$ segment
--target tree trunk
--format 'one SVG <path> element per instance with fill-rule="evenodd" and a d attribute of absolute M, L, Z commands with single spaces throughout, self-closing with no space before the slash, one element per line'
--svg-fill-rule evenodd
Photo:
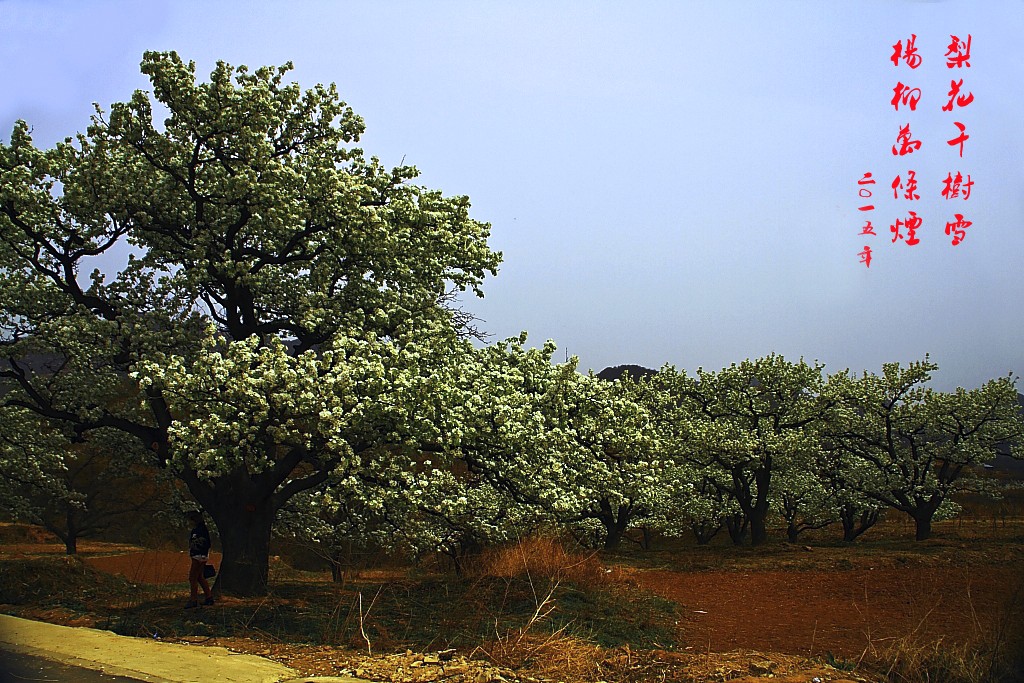
<path fill-rule="evenodd" d="M 606 536 L 604 546 L 604 550 L 609 551 L 615 551 L 620 547 L 626 528 L 626 523 L 618 520 L 612 520 L 610 523 L 606 522 Z"/>
<path fill-rule="evenodd" d="M 766 514 L 755 511 L 751 516 L 750 521 L 751 541 L 751 545 L 755 546 L 763 544 L 767 541 Z"/>
<path fill-rule="evenodd" d="M 622 540 L 632 518 L 632 505 L 619 505 L 617 510 L 613 510 L 610 502 L 606 499 L 600 501 L 597 517 L 605 527 L 606 533 L 604 550 L 613 551 L 619 548 Z"/>
<path fill-rule="evenodd" d="M 932 530 L 932 521 L 935 514 L 943 501 L 943 497 L 938 494 L 935 494 L 928 498 L 920 497 L 916 497 L 914 501 L 914 505 L 907 511 L 914 520 L 916 527 L 916 532 L 915 537 L 917 541 L 927 540 L 931 536 Z"/>
<path fill-rule="evenodd" d="M 332 582 L 344 586 L 345 582 L 345 565 L 340 561 L 332 559 L 330 563 L 332 578 Z"/>
<path fill-rule="evenodd" d="M 840 513 L 842 523 L 844 532 L 843 542 L 851 543 L 875 524 L 880 516 L 878 510 L 866 510 L 861 513 L 858 521 L 856 510 L 843 508 Z"/>
<path fill-rule="evenodd" d="M 253 474 L 241 467 L 205 480 L 194 470 L 186 469 L 179 473 L 198 502 L 212 518 L 220 536 L 223 558 L 213 592 L 245 597 L 262 596 L 268 593 L 269 549 L 273 524 L 279 507 L 293 495 L 323 482 L 327 475 L 326 468 L 300 480 L 294 480 L 282 486 L 301 461 L 303 453 L 295 452 L 277 461 L 273 467 L 263 472 Z"/>
<path fill-rule="evenodd" d="M 916 526 L 916 533 L 915 540 L 920 541 L 926 540 L 931 537 L 932 514 L 930 513 L 917 514 L 913 516 Z"/>
<path fill-rule="evenodd" d="M 354 562 L 353 558 L 354 552 L 352 539 L 349 539 L 345 542 L 344 547 L 329 547 L 326 554 L 328 563 L 330 565 L 332 576 L 332 582 L 345 586 L 348 568 L 353 566 Z"/>
<path fill-rule="evenodd" d="M 704 521 L 691 523 L 691 528 L 695 536 L 698 545 L 707 545 L 721 529 L 723 525 L 720 519 L 713 522 Z"/>
<path fill-rule="evenodd" d="M 747 533 L 749 528 L 749 518 L 744 514 L 739 513 L 730 515 L 726 519 L 726 525 L 733 544 L 739 546 L 744 544 L 747 537 Z"/>
<path fill-rule="evenodd" d="M 66 508 L 64 516 L 64 522 L 63 529 L 55 520 L 43 519 L 43 526 L 48 530 L 55 535 L 64 543 L 66 555 L 77 555 L 77 541 L 79 534 L 72 508 Z"/>
<path fill-rule="evenodd" d="M 769 494 L 771 477 L 771 458 L 765 458 L 765 464 L 754 473 L 757 490 L 757 494 L 749 514 L 751 535 L 751 545 L 756 546 L 765 543 L 767 539 L 766 521 L 770 508 Z"/>
<path fill-rule="evenodd" d="M 804 529 L 799 527 L 795 522 L 795 520 L 790 520 L 787 529 L 787 539 L 789 543 L 794 544 L 798 543 L 798 536 Z"/>
<path fill-rule="evenodd" d="M 260 504 L 243 504 L 234 499 L 219 500 L 216 508 L 208 511 L 212 516 L 219 533 L 223 555 L 222 562 L 214 588 L 216 594 L 227 594 L 245 597 L 266 595 L 268 590 L 269 558 L 269 546 L 275 511 L 268 497 Z"/>

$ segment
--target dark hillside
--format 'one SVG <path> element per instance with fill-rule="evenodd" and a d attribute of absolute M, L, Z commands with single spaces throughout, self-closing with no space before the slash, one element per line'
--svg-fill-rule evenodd
<path fill-rule="evenodd" d="M 634 379 L 638 379 L 656 374 L 656 371 L 639 365 L 629 364 L 611 367 L 608 367 L 597 373 L 597 377 L 605 380 L 612 381 L 620 378 L 625 374 L 631 375 Z"/>

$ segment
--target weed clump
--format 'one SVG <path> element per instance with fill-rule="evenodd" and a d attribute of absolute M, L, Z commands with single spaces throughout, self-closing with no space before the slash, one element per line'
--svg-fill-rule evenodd
<path fill-rule="evenodd" d="M 1007 600 L 994 625 L 983 628 L 974 614 L 975 632 L 972 638 L 956 642 L 943 638 L 927 638 L 916 633 L 906 635 L 881 648 L 869 647 L 866 659 L 871 667 L 883 673 L 888 681 L 895 683 L 932 683 L 938 681 L 946 683 L 1024 683 L 1024 580 L 1008 590 Z"/>
<path fill-rule="evenodd" d="M 621 574 L 604 567 L 595 553 L 572 552 L 556 539 L 548 537 L 531 537 L 514 544 L 485 550 L 472 570 L 472 591 L 487 595 L 487 600 L 477 600 L 478 609 L 485 613 L 490 631 L 476 650 L 497 666 L 517 670 L 527 666 L 544 668 L 544 662 L 557 660 L 563 674 L 566 666 L 582 676 L 599 659 L 594 653 L 602 647 L 672 648 L 675 643 L 675 605 L 627 583 Z"/>

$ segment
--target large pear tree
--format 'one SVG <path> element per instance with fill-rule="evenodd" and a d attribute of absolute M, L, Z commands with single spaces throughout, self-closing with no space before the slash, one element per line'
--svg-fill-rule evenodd
<path fill-rule="evenodd" d="M 847 372 L 830 376 L 827 391 L 840 409 L 828 426 L 827 446 L 841 457 L 847 485 L 865 497 L 910 515 L 915 523 L 917 541 L 931 537 L 933 519 L 958 491 L 986 490 L 988 482 L 978 477 L 978 469 L 1003 449 L 1010 448 L 1014 457 L 1024 431 L 1014 377 L 996 378 L 973 390 L 958 388 L 952 392 L 939 392 L 928 386 L 937 365 L 927 359 L 904 366 L 897 363 L 885 363 L 880 375 L 865 372 L 860 378 Z"/>
<path fill-rule="evenodd" d="M 739 542 L 749 527 L 751 544 L 763 544 L 767 539 L 767 525 L 773 497 L 780 486 L 776 480 L 783 473 L 807 467 L 818 447 L 817 430 L 828 415 L 829 403 L 821 395 L 823 365 L 789 361 L 776 353 L 754 360 L 745 360 L 716 372 L 699 369 L 694 378 L 667 365 L 649 380 L 653 388 L 661 394 L 661 406 L 654 412 L 667 447 L 692 463 L 705 483 L 717 488 L 724 497 L 734 502 L 739 511 L 728 521 L 734 542 Z"/>
<path fill-rule="evenodd" d="M 356 476 L 379 460 L 413 453 L 418 428 L 431 438 L 429 426 L 415 426 L 416 403 L 437 390 L 423 362 L 429 340 L 456 337 L 465 318 L 448 306 L 454 292 L 479 289 L 501 260 L 488 246 L 489 226 L 468 217 L 469 201 L 412 184 L 418 171 L 404 166 L 388 170 L 355 146 L 365 125 L 329 85 L 306 90 L 284 80 L 290 66 L 251 70 L 218 62 L 208 82 L 197 82 L 194 66 L 173 53 L 148 52 L 140 65 L 153 87 L 96 114 L 85 132 L 45 150 L 34 145 L 29 124 L 19 120 L 0 152 L 0 399 L 7 410 L 27 412 L 64 437 L 87 442 L 97 430 L 119 430 L 142 443 L 154 463 L 173 470 L 217 525 L 225 554 L 216 590 L 247 596 L 267 591 L 267 547 L 275 514 L 290 498 L 337 476 Z"/>
<path fill-rule="evenodd" d="M 528 519 L 549 519 L 601 541 L 608 551 L 618 548 L 629 529 L 661 523 L 677 492 L 677 464 L 665 459 L 651 428 L 651 415 L 625 385 L 578 372 L 575 356 L 562 363 L 553 363 L 554 343 L 550 341 L 541 348 L 525 348 L 526 334 L 468 353 L 445 385 L 452 393 L 443 398 L 450 427 L 445 430 L 445 446 L 452 459 L 464 463 L 469 473 L 486 481 L 492 489 L 533 512 L 515 518 L 517 525 Z"/>

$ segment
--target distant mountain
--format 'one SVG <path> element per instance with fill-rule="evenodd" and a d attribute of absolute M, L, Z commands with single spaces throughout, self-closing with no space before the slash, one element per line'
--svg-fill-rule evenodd
<path fill-rule="evenodd" d="M 643 377 L 654 375 L 658 371 L 637 365 L 628 364 L 612 367 L 608 367 L 599 372 L 596 376 L 601 379 L 609 381 L 620 379 L 623 375 L 628 374 L 634 379 L 639 379 Z"/>

